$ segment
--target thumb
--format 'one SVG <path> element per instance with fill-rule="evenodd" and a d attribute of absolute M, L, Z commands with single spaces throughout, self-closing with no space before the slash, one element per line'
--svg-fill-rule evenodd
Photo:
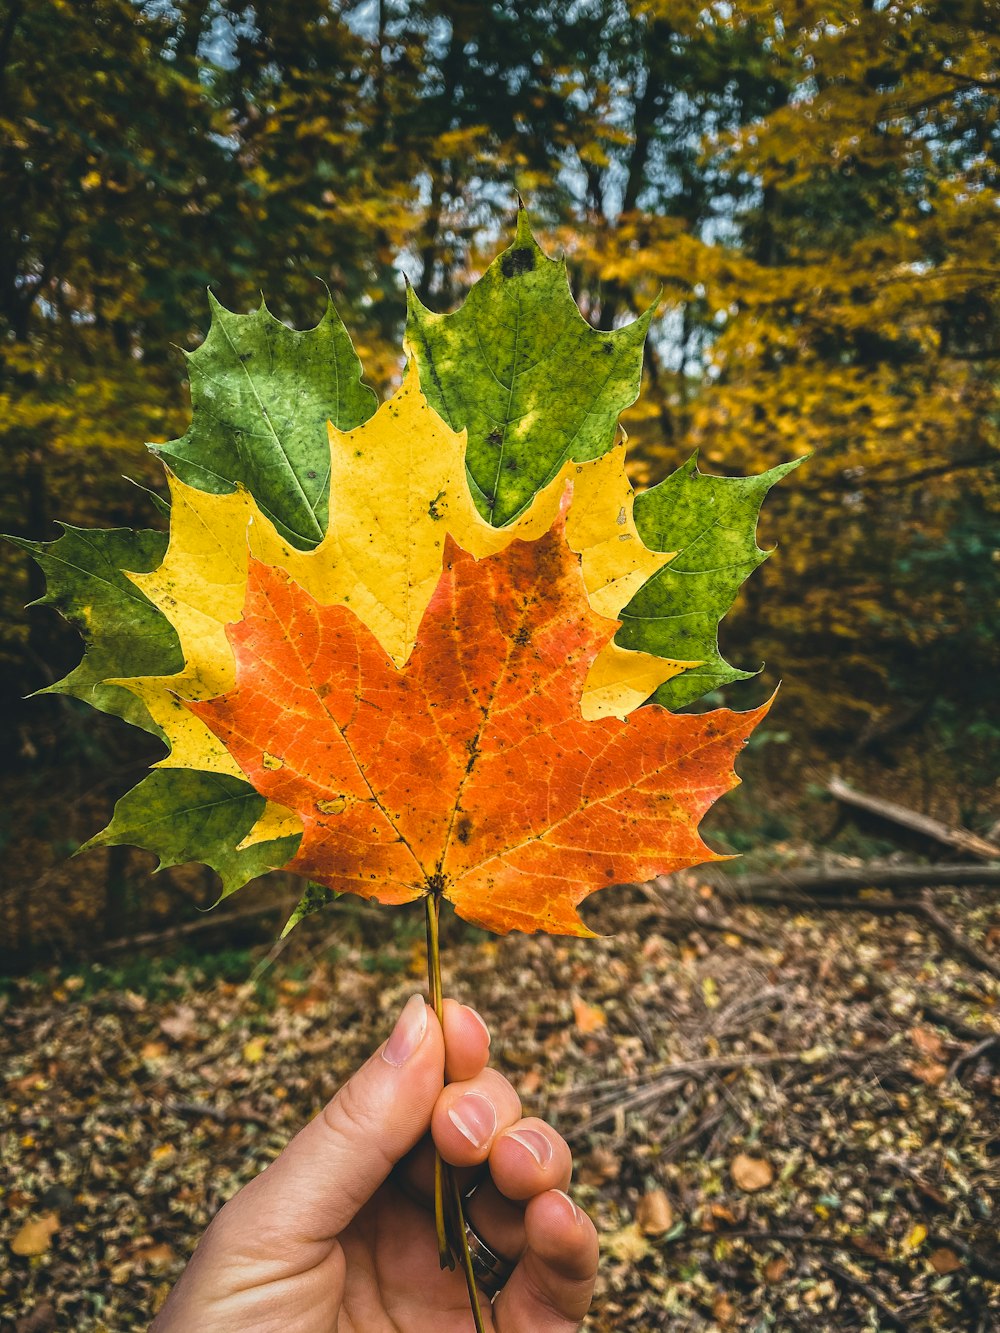
<path fill-rule="evenodd" d="M 434 1104 L 443 1087 L 445 1050 L 441 1026 L 420 995 L 413 995 L 402 1010 L 389 1038 L 258 1178 L 250 1182 L 223 1210 L 229 1244 L 240 1237 L 242 1253 L 261 1250 L 273 1256 L 278 1247 L 329 1243 L 345 1227 L 385 1180 L 391 1170 L 428 1132 Z"/>

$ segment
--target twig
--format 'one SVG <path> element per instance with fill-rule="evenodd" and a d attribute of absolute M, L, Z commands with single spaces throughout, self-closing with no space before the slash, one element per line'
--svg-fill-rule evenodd
<path fill-rule="evenodd" d="M 925 1017 L 957 1035 L 975 1043 L 985 1040 L 989 1037 L 1000 1037 L 1000 1032 L 991 1033 L 981 1028 L 977 1028 L 945 1010 L 928 1002 L 923 1002 L 922 1009 Z"/>
<path fill-rule="evenodd" d="M 947 1072 L 947 1079 L 956 1078 L 959 1072 L 964 1066 L 973 1062 L 981 1056 L 995 1051 L 1000 1058 L 1000 1035 L 993 1034 L 985 1038 L 972 1048 L 959 1054 L 952 1063 Z"/>
<path fill-rule="evenodd" d="M 841 911 L 864 912 L 880 915 L 904 912 L 924 918 L 954 949 L 980 969 L 1000 979 L 1000 961 L 995 960 L 981 950 L 959 931 L 941 912 L 932 901 L 929 891 L 925 889 L 919 897 L 882 900 L 864 898 L 822 897 L 807 902 L 792 896 L 778 893 L 758 893 L 754 895 L 754 903 L 793 908 L 802 911 Z"/>
<path fill-rule="evenodd" d="M 988 972 L 995 977 L 1000 978 L 1000 963 L 988 956 L 958 931 L 933 903 L 930 896 L 925 890 L 910 910 L 917 910 L 932 924 L 939 934 L 949 941 L 958 952 L 966 957 L 982 970 Z"/>
<path fill-rule="evenodd" d="M 655 908 L 657 921 L 663 926 L 686 930 L 700 930 L 733 935 L 760 946 L 765 946 L 768 942 L 761 934 L 727 919 L 714 917 L 708 913 L 696 911 L 683 914 L 671 912 L 664 900 L 664 893 L 658 879 L 639 886 Z M 643 920 L 641 915 L 637 920 Z"/>
<path fill-rule="evenodd" d="M 890 1304 L 874 1286 L 858 1277 L 841 1265 L 832 1260 L 820 1257 L 819 1262 L 831 1275 L 863 1296 L 877 1309 L 882 1319 L 891 1327 L 905 1330 L 911 1326 L 897 1308 Z"/>
<path fill-rule="evenodd" d="M 296 904 L 294 898 L 283 901 L 270 903 L 265 906 L 210 916 L 206 919 L 200 919 L 180 924 L 158 932 L 148 932 L 130 937 L 101 943 L 89 951 L 93 956 L 160 945 L 171 940 L 210 930 L 226 930 L 235 923 L 280 912 L 289 914 Z"/>
<path fill-rule="evenodd" d="M 274 1119 L 249 1110 L 245 1111 L 231 1107 L 219 1108 L 203 1102 L 167 1098 L 161 1104 L 148 1101 L 136 1109 L 152 1110 L 157 1109 L 179 1116 L 206 1117 L 222 1124 L 237 1122 L 252 1123 L 268 1129 L 274 1129 Z"/>
<path fill-rule="evenodd" d="M 154 1111 L 181 1116 L 205 1117 L 222 1124 L 243 1122 L 255 1124 L 267 1129 L 274 1129 L 274 1118 L 249 1110 L 243 1110 L 232 1107 L 221 1108 L 202 1102 L 167 1098 L 161 1101 L 143 1100 L 129 1104 L 126 1111 L 134 1116 Z M 80 1122 L 95 1114 L 94 1106 L 78 1111 L 58 1111 L 18 1116 L 17 1124 L 24 1128 L 36 1128 L 51 1124 Z M 122 1110 L 109 1105 L 108 1112 Z"/>
<path fill-rule="evenodd" d="M 869 1062 L 884 1051 L 880 1050 L 873 1052 L 842 1050 L 748 1054 L 698 1059 L 677 1063 L 644 1079 L 644 1086 L 621 1098 L 613 1095 L 607 1097 L 607 1104 L 570 1131 L 571 1136 L 578 1137 L 622 1112 L 635 1110 L 665 1095 L 693 1075 L 740 1069 L 796 1064 L 819 1065 L 838 1060 L 848 1063 Z M 555 1100 L 558 1105 L 571 1098 L 576 1102 L 584 1101 L 593 1090 L 583 1085 L 564 1091 Z M 621 1080 L 619 1088 L 634 1086 L 633 1080 Z"/>

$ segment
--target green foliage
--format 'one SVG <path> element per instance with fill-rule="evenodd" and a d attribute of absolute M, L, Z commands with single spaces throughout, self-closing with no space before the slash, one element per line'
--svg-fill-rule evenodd
<path fill-rule="evenodd" d="M 735 668 L 723 659 L 718 647 L 718 627 L 745 579 L 768 557 L 757 545 L 755 534 L 759 510 L 770 487 L 798 466 L 802 459 L 780 465 L 760 475 L 744 478 L 720 478 L 699 472 L 696 454 L 666 479 L 636 497 L 633 515 L 641 538 L 650 549 L 677 552 L 676 557 L 649 579 L 621 612 L 622 627 L 615 638 L 624 648 L 703 663 L 662 684 L 652 699 L 674 710 L 725 684 L 757 674 Z"/>
<path fill-rule="evenodd" d="M 182 769 L 157 769 L 118 801 L 111 824 L 80 849 L 128 844 L 144 847 L 159 856 L 158 869 L 194 861 L 210 865 L 222 878 L 222 897 L 228 896 L 251 880 L 285 863 L 294 853 L 300 839 L 295 836 L 257 843 L 243 850 L 238 847 L 263 812 L 265 803 L 249 784 L 235 777 Z"/>
<path fill-rule="evenodd" d="M 525 209 L 519 210 L 515 241 L 492 262 L 458 311 L 443 316 L 429 312 L 410 288 L 407 333 L 421 372 L 421 385 L 432 407 L 456 430 L 468 430 L 467 465 L 473 496 L 481 514 L 496 527 L 516 519 L 567 460 L 582 462 L 603 454 L 613 443 L 620 413 L 638 397 L 644 341 L 653 310 L 622 329 L 603 333 L 593 329 L 581 315 L 568 286 L 565 262 L 546 258 L 532 235 Z"/>
<path fill-rule="evenodd" d="M 63 534 L 53 542 L 42 543 L 16 538 L 7 539 L 31 553 L 46 576 L 47 589 L 36 604 L 53 606 L 82 633 L 87 647 L 82 662 L 62 680 L 38 692 L 69 694 L 157 735 L 162 735 L 141 701 L 129 691 L 106 681 L 109 677 L 169 673 L 180 670 L 183 663 L 178 639 L 173 626 L 122 571 L 147 572 L 159 566 L 167 546 L 167 535 L 154 531 L 82 529 L 63 524 Z"/>
<path fill-rule="evenodd" d="M 320 322 L 312 329 L 296 332 L 274 317 L 263 303 L 249 315 L 227 312 L 210 293 L 213 322 L 202 346 L 188 356 L 193 415 L 190 428 L 180 440 L 149 447 L 187 484 L 212 493 L 230 493 L 238 483 L 246 487 L 282 534 L 304 550 L 317 545 L 327 526 L 330 468 L 327 422 L 347 431 L 369 419 L 378 403 L 373 391 L 361 383 L 362 367 L 343 324 L 330 301 Z"/>
<path fill-rule="evenodd" d="M 162 6 L 150 0 L 37 1 L 9 6 L 0 37 L 0 230 L 0 528 L 37 541 L 50 536 L 51 518 L 133 525 L 135 495 L 103 478 L 122 469 L 148 480 L 138 442 L 183 432 L 183 362 L 169 350 L 198 343 L 202 289 L 211 280 L 228 307 L 247 310 L 266 289 L 276 317 L 302 324 L 314 308 L 318 277 L 333 291 L 373 383 L 382 388 L 396 376 L 403 270 L 414 282 L 412 329 L 459 330 L 468 304 L 449 316 L 481 269 L 519 189 L 557 245 L 587 322 L 617 339 L 621 321 L 665 291 L 642 352 L 647 387 L 625 423 L 638 450 L 670 468 L 699 448 L 703 466 L 723 474 L 759 473 L 808 448 L 815 457 L 807 475 L 771 506 L 795 539 L 762 575 L 772 589 L 768 624 L 739 613 L 727 636 L 734 655 L 770 635 L 768 653 L 785 666 L 785 705 L 845 740 L 897 700 L 937 692 L 964 703 L 969 680 L 941 665 L 952 654 L 989 685 L 997 619 L 970 614 L 981 559 L 963 539 L 960 496 L 969 495 L 993 532 L 999 519 L 995 207 L 1000 183 L 994 74 L 1000 50 L 990 7 L 928 8 L 860 7 L 849 22 L 818 23 L 815 4 L 706 7 L 691 0 L 607 0 L 561 8 L 511 0 L 486 8 L 425 0 L 336 9 L 321 0 L 249 7 L 240 0 Z M 19 609 L 42 585 L 25 561 L 3 585 L 0 671 L 11 694 L 37 686 L 37 663 L 69 652 L 43 623 L 28 627 Z M 523 479 L 488 505 L 498 459 L 489 424 L 469 420 L 481 510 L 504 522 L 541 477 Z M 323 505 L 294 467 L 283 523 L 307 546 Z M 477 357 L 467 314 L 461 352 Z M 235 480 L 230 437 L 221 482 Z M 533 273 L 496 282 L 514 294 Z M 930 570 L 923 551 L 955 554 Z M 497 402 L 501 436 L 516 424 Z M 552 312 L 569 298 L 555 283 Z"/>

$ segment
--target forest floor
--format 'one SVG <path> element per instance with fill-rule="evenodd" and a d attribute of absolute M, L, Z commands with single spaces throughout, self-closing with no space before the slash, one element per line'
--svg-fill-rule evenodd
<path fill-rule="evenodd" d="M 603 1263 L 589 1333 L 701 1330 L 990 1330 L 1000 1327 L 1000 942 L 995 891 L 938 890 L 933 903 L 956 933 L 945 936 L 924 916 L 879 909 L 885 894 L 862 895 L 855 910 L 826 910 L 807 900 L 763 907 L 697 873 L 604 895 L 587 917 L 603 938 L 488 937 L 452 919 L 444 939 L 446 990 L 478 1008 L 493 1029 L 493 1061 L 515 1082 L 529 1111 L 549 1118 L 570 1139 L 577 1163 L 573 1194 L 599 1225 Z M 348 899 L 302 927 L 256 982 L 249 978 L 264 949 L 197 958 L 190 953 L 47 971 L 4 983 L 0 1012 L 3 1081 L 0 1324 L 22 1333 L 144 1329 L 218 1205 L 261 1168 L 381 1040 L 425 970 L 421 914 L 398 908 L 387 932 L 385 911 Z M 801 850 L 787 844 L 774 854 L 793 864 Z"/>

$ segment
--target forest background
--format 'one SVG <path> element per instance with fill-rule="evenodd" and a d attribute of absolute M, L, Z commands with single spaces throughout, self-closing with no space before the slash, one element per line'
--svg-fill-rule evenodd
<path fill-rule="evenodd" d="M 996 1170 L 1000 1130 L 1000 925 L 996 910 L 998 787 L 1000 620 L 1000 0 L 558 0 L 0 0 L 0 531 L 47 542 L 61 522 L 156 528 L 162 471 L 142 445 L 182 435 L 190 412 L 183 357 L 208 331 L 207 286 L 232 311 L 267 305 L 295 328 L 316 324 L 330 292 L 380 396 L 400 381 L 405 274 L 429 308 L 450 311 L 511 234 L 519 192 L 545 249 L 566 254 L 573 291 L 592 324 L 613 329 L 661 297 L 646 346 L 642 395 L 625 416 L 637 486 L 698 456 L 703 471 L 737 477 L 809 454 L 766 498 L 759 540 L 780 549 L 748 578 L 720 637 L 724 657 L 746 671 L 695 706 L 749 707 L 783 687 L 738 765 L 745 782 L 706 818 L 707 841 L 742 861 L 603 895 L 587 917 L 603 939 L 494 938 L 446 921 L 446 985 L 490 1020 L 496 1063 L 574 1146 L 576 1198 L 598 1222 L 604 1257 L 590 1330 L 993 1329 L 1000 1318 Z M 422 924 L 404 909 L 376 910 L 350 895 L 271 945 L 300 888 L 279 872 L 208 914 L 215 875 L 120 846 L 71 857 L 160 753 L 154 740 L 61 694 L 24 699 L 79 661 L 80 637 L 49 606 L 25 612 L 45 582 L 23 550 L 0 544 L 0 1158 L 0 1318 L 21 1333 L 145 1328 L 219 1203 L 262 1168 L 378 1042 L 425 970 Z M 951 848 L 892 826 L 848 824 L 827 786 L 832 775 L 966 831 Z"/>
<path fill-rule="evenodd" d="M 142 444 L 183 434 L 188 408 L 183 356 L 207 331 L 207 285 L 228 308 L 246 311 L 260 300 L 297 328 L 317 322 L 329 289 L 379 393 L 399 380 L 404 273 L 431 308 L 450 310 L 508 236 L 519 191 L 548 250 L 567 254 L 572 287 L 588 320 L 606 329 L 631 319 L 662 291 L 646 354 L 642 397 L 627 416 L 639 485 L 699 452 L 702 468 L 725 476 L 757 472 L 808 452 L 812 458 L 767 498 L 762 545 L 780 533 L 782 550 L 749 580 L 721 641 L 727 659 L 764 673 L 709 697 L 742 707 L 785 685 L 754 762 L 799 794 L 844 763 L 982 831 L 996 818 L 1000 458 L 997 369 L 1000 352 L 1000 245 L 998 239 L 1000 9 L 988 1 L 704 5 L 681 0 L 579 0 L 575 3 L 281 0 L 147 0 L 11 0 L 0 12 L 0 529 L 48 540 L 55 519 L 88 525 L 156 525 L 155 509 L 125 475 L 155 489 L 163 482 Z M 4 936 L 24 957 L 192 911 L 213 889 L 168 879 L 149 891 L 147 858 L 116 849 L 64 866 L 152 757 L 148 741 L 62 696 L 16 702 L 74 665 L 79 639 L 52 611 L 21 611 L 45 587 L 39 569 L 8 546 L 2 587 L 3 839 L 12 886 L 4 897 Z M 756 827 L 772 836 L 783 827 L 759 808 Z M 44 882 L 60 894 L 58 919 L 45 907 Z"/>

